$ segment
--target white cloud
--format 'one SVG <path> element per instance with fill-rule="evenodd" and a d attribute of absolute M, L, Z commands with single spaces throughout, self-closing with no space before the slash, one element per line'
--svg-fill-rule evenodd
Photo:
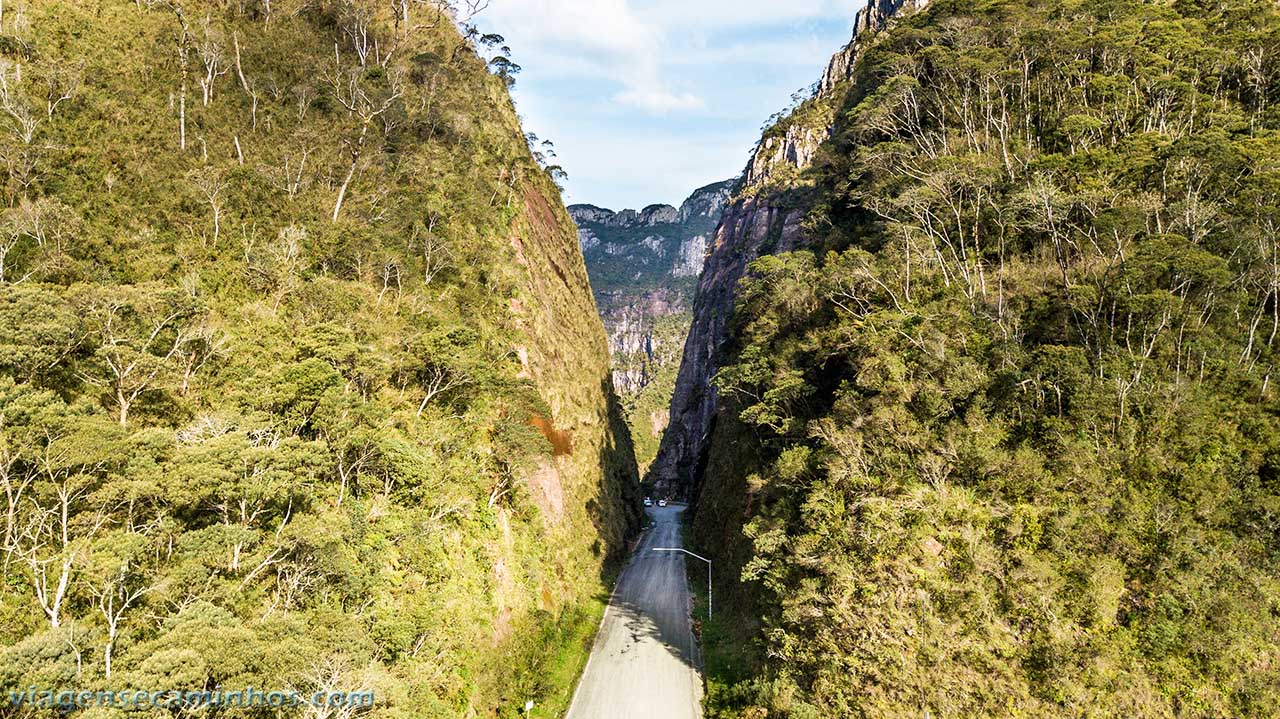
<path fill-rule="evenodd" d="M 579 48 L 618 53 L 635 52 L 660 40 L 661 30 L 656 24 L 644 20 L 631 9 L 627 0 L 495 0 L 480 20 L 517 34 L 522 42 L 556 42 Z"/>
<path fill-rule="evenodd" d="M 528 129 L 557 142 L 558 160 L 569 172 L 569 199 L 617 207 L 663 201 L 677 204 L 692 188 L 739 173 L 766 117 L 787 104 L 793 91 L 818 79 L 829 56 L 847 41 L 855 12 L 868 0 L 495 0 L 477 21 L 485 31 L 503 34 L 524 70 L 516 87 L 517 103 Z"/>
<path fill-rule="evenodd" d="M 689 93 L 676 94 L 658 87 L 633 87 L 615 95 L 613 99 L 617 103 L 635 107 L 656 115 L 661 115 L 675 111 L 703 109 L 706 104 L 701 98 Z"/>
<path fill-rule="evenodd" d="M 519 52 L 548 67 L 576 67 L 587 74 L 610 79 L 620 87 L 614 100 L 656 114 L 698 109 L 704 106 L 703 100 L 690 93 L 670 86 L 663 76 L 661 59 L 664 51 L 665 31 L 651 13 L 638 14 L 627 0 L 496 0 L 482 22 L 510 35 Z"/>
<path fill-rule="evenodd" d="M 866 0 L 744 0 L 644 0 L 638 4 L 643 6 L 645 11 L 669 19 L 670 23 L 688 27 L 715 27 L 720 28 L 776 25 L 816 20 L 852 18 L 858 9 L 866 5 Z"/>

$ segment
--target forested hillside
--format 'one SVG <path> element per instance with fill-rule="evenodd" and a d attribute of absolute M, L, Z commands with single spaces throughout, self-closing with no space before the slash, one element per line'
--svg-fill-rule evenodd
<path fill-rule="evenodd" d="M 810 162 L 748 178 L 729 219 L 766 204 L 780 211 L 738 289 L 728 337 L 716 358 L 717 415 L 697 473 L 695 549 L 716 553 L 718 621 L 707 630 L 713 717 L 1275 717 L 1280 713 L 1280 400 L 1276 385 L 1280 320 L 1280 10 L 1269 0 L 1123 2 L 1119 0 L 937 0 L 881 31 L 861 31 L 847 72 L 767 133 L 762 149 L 815 137 Z"/>
<path fill-rule="evenodd" d="M 607 575 L 639 521 L 634 458 L 610 383 L 607 348 L 572 227 L 552 180 L 530 153 L 507 93 L 515 69 L 500 38 L 478 35 L 467 23 L 471 8 L 414 0 L 110 0 L 47 2 L 0 3 L 0 509 L 0 689 L 374 690 L 377 717 L 514 716 L 527 700 L 562 702 Z M 293 716 L 339 716 L 308 708 Z"/>

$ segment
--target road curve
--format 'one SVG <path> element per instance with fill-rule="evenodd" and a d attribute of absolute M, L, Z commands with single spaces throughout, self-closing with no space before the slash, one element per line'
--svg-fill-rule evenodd
<path fill-rule="evenodd" d="M 697 645 L 690 630 L 689 599 L 683 553 L 650 551 L 656 547 L 681 547 L 680 521 L 683 505 L 647 509 L 654 523 L 643 537 L 631 561 L 621 573 L 566 719 L 701 719 L 702 682 L 698 668 Z"/>

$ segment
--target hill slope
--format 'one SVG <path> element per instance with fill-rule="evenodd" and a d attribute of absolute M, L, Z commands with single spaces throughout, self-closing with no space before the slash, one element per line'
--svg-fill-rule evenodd
<path fill-rule="evenodd" d="M 696 496 L 695 548 L 717 558 L 717 622 L 707 629 L 712 715 L 816 717 L 1122 716 L 1269 717 L 1280 711 L 1274 648 L 1280 643 L 1280 416 L 1275 373 L 1280 307 L 1280 257 L 1274 244 L 1280 116 L 1272 102 L 1279 78 L 1280 13 L 1271 2 L 964 2 L 900 3 L 885 0 L 863 11 L 854 43 L 834 59 L 818 94 L 767 132 L 719 229 L 702 280 L 671 419 L 654 471 Z"/>
<path fill-rule="evenodd" d="M 0 616 L 0 689 L 54 688 L 374 690 L 373 717 L 509 716 L 528 699 L 558 701 L 573 667 L 555 664 L 578 653 L 604 580 L 639 521 L 634 458 L 609 377 L 607 348 L 572 225 L 552 181 L 531 157 L 508 96 L 505 58 L 478 57 L 495 39 L 456 32 L 452 10 L 432 3 L 153 1 L 7 4 L 0 18 L 0 156 L 5 157 L 0 243 L 0 478 L 5 498 Z"/>

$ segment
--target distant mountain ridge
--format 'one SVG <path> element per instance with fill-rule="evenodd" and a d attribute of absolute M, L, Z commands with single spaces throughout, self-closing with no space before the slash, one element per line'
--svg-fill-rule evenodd
<path fill-rule="evenodd" d="M 690 310 L 697 281 L 717 226 L 737 180 L 725 180 L 696 189 L 678 208 L 667 204 L 651 204 L 640 210 L 626 209 L 618 211 L 589 204 L 570 205 L 568 209 L 578 228 L 579 244 L 585 257 L 595 298 L 609 338 L 614 384 L 624 402 L 642 468 L 652 458 L 667 421 L 667 409 L 684 340 L 691 320 Z"/>
<path fill-rule="evenodd" d="M 621 228 L 667 224 L 683 224 L 702 218 L 718 221 L 736 179 L 731 179 L 710 184 L 696 190 L 677 208 L 669 204 L 657 203 L 649 205 L 638 211 L 631 209 L 616 211 L 591 204 L 576 204 L 568 206 L 571 216 L 580 223 L 592 223 Z"/>

